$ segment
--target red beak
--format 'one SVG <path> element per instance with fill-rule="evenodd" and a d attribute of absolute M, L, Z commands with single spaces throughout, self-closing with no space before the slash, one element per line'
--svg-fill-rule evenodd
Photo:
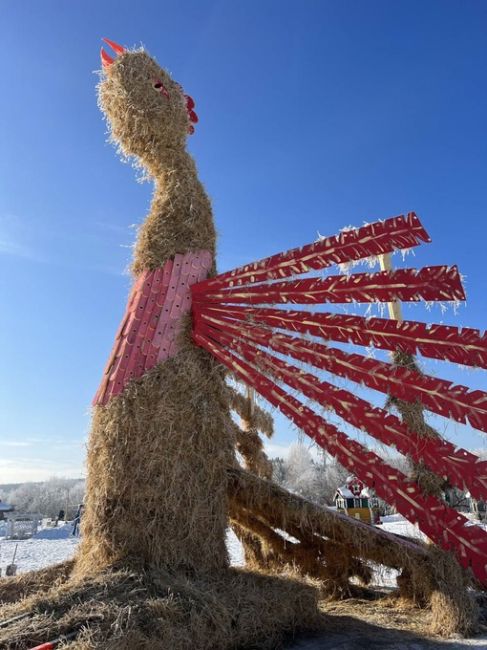
<path fill-rule="evenodd" d="M 101 39 L 114 51 L 116 56 L 125 52 L 126 51 L 124 47 L 106 38 Z M 102 46 L 100 53 L 101 55 L 102 66 L 106 68 L 114 62 L 114 58 L 107 53 Z"/>

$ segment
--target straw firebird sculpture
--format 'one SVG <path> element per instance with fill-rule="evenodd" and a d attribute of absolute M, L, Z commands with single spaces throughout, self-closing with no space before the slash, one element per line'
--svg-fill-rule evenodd
<path fill-rule="evenodd" d="M 109 360 L 95 396 L 88 447 L 86 493 L 80 545 L 73 561 L 13 578 L 0 578 L 0 647 L 11 648 L 54 647 L 63 641 L 83 650 L 122 648 L 193 650 L 277 647 L 284 637 L 327 622 L 317 601 L 323 597 L 346 598 L 357 592 L 356 580 L 369 585 L 375 565 L 397 569 L 399 593 L 413 603 L 431 609 L 431 631 L 444 635 L 474 631 L 479 613 L 472 599 L 472 582 L 487 588 L 487 532 L 448 506 L 442 496 L 445 485 L 468 489 L 474 498 L 487 499 L 487 463 L 443 439 L 424 419 L 426 411 L 487 432 L 487 395 L 420 372 L 413 355 L 479 368 L 487 368 L 487 337 L 474 330 L 326 311 L 325 304 L 389 303 L 391 314 L 401 301 L 460 301 L 465 297 L 457 267 L 387 270 L 388 255 L 431 240 L 414 212 L 377 222 L 217 275 L 216 240 L 211 205 L 185 145 L 198 120 L 193 99 L 143 50 L 128 50 L 105 38 L 115 55 L 102 51 L 103 68 L 98 89 L 99 104 L 107 120 L 112 141 L 155 182 L 149 213 L 139 228 L 133 254 L 131 291 Z M 246 384 L 248 393 L 257 392 L 377 494 L 420 528 L 437 546 L 394 535 L 311 502 L 276 485 L 258 432 L 272 434 L 272 417 L 226 379 L 230 376 Z M 407 477 L 348 434 L 349 428 L 364 432 L 412 460 L 413 472 Z M 229 523 L 244 545 L 245 567 L 230 567 L 226 538 Z M 377 273 L 336 273 L 332 270 L 380 255 L 384 269 Z M 367 402 L 362 389 L 387 395 L 385 409 Z M 356 352 L 350 345 L 380 348 L 383 361 Z"/>
<path fill-rule="evenodd" d="M 410 248 L 431 240 L 416 214 L 412 212 L 337 234 L 219 275 L 214 274 L 214 249 L 199 245 L 198 237 L 189 236 L 186 247 L 176 247 L 168 258 L 146 257 L 146 265 L 134 263 L 135 280 L 101 385 L 93 403 L 104 408 L 154 368 L 178 355 L 183 333 L 190 317 L 192 341 L 252 388 L 377 493 L 443 549 L 454 552 L 462 567 L 470 567 L 478 581 L 487 587 L 487 533 L 436 497 L 424 494 L 419 485 L 325 419 L 321 406 L 333 411 L 346 422 L 400 452 L 460 489 L 468 489 L 476 499 L 487 499 L 487 462 L 441 438 L 425 437 L 401 419 L 355 394 L 363 386 L 409 404 L 421 404 L 426 410 L 487 433 L 487 393 L 423 374 L 414 366 L 376 360 L 335 346 L 334 341 L 436 359 L 479 368 L 487 368 L 487 335 L 472 329 L 298 309 L 298 305 L 436 301 L 457 301 L 466 299 L 457 267 L 444 266 L 310 277 L 311 273 L 337 265 Z M 193 100 L 167 77 L 153 76 L 153 101 L 185 122 L 191 133 L 196 119 Z M 316 368 L 354 383 L 353 393 L 318 378 L 310 370 Z M 116 63 L 130 72 L 128 57 L 137 56 L 110 42 L 117 54 Z M 156 237 L 146 229 L 139 234 L 139 247 Z M 115 60 L 101 52 L 108 79 Z"/>
<path fill-rule="evenodd" d="M 430 240 L 414 212 L 369 224 L 219 275 L 216 271 L 216 238 L 211 205 L 185 145 L 198 120 L 193 99 L 143 50 L 128 50 L 105 38 L 115 55 L 102 51 L 103 68 L 98 89 L 99 104 L 107 120 L 112 141 L 155 182 L 150 211 L 138 230 L 131 269 L 133 282 L 125 312 L 94 401 L 87 457 L 87 481 L 81 540 L 73 561 L 0 581 L 0 648 L 68 647 L 87 650 L 112 648 L 150 650 L 227 650 L 243 647 L 276 648 L 285 637 L 328 622 L 317 602 L 323 597 L 347 598 L 359 589 L 352 578 L 369 585 L 375 565 L 396 569 L 399 593 L 415 605 L 431 608 L 431 631 L 444 635 L 474 631 L 479 616 L 469 588 L 474 582 L 487 588 L 487 533 L 448 506 L 442 495 L 445 485 L 468 489 L 474 498 L 487 499 L 487 463 L 443 439 L 423 418 L 426 411 L 487 431 L 487 395 L 420 372 L 413 355 L 481 368 L 487 368 L 487 337 L 476 330 L 328 312 L 323 304 L 390 303 L 391 313 L 400 302 L 464 300 L 464 293 L 457 267 L 387 270 L 387 256 Z M 276 485 L 258 433 L 272 434 L 272 417 L 226 379 L 231 375 L 260 395 L 426 534 L 437 546 L 394 535 L 311 502 Z M 414 471 L 407 477 L 346 433 L 351 426 L 411 459 Z M 379 255 L 386 270 L 376 273 L 333 274 L 333 266 L 354 266 L 354 262 Z M 245 567 L 231 567 L 225 538 L 229 524 L 243 542 Z M 388 396 L 384 410 L 359 396 L 362 388 Z M 387 362 L 352 352 L 349 345 L 379 348 Z"/>

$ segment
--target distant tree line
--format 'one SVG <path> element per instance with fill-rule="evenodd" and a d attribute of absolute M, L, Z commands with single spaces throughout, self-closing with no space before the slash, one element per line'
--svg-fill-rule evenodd
<path fill-rule="evenodd" d="M 273 478 L 278 484 L 292 492 L 304 497 L 319 505 L 333 505 L 333 499 L 338 487 L 343 486 L 351 473 L 326 453 L 313 454 L 308 446 L 299 442 L 291 445 L 286 459 L 276 458 L 272 459 L 273 471 Z M 85 481 L 55 477 L 41 483 L 27 483 L 0 487 L 0 499 L 15 506 L 17 512 L 34 512 L 46 517 L 56 517 L 60 510 L 64 510 L 68 519 L 73 518 L 78 506 L 84 499 Z M 452 507 L 464 510 L 469 508 L 470 502 L 465 492 L 451 489 L 446 497 Z M 381 454 L 389 464 L 406 474 L 410 471 L 408 460 L 402 456 Z M 388 514 L 396 510 L 379 500 L 381 514 Z M 480 503 L 480 511 L 485 512 L 485 504 Z"/>
<path fill-rule="evenodd" d="M 85 481 L 53 477 L 42 483 L 27 483 L 0 488 L 0 499 L 15 506 L 16 511 L 20 513 L 38 513 L 44 517 L 56 518 L 61 509 L 65 511 L 65 516 L 69 519 L 73 518 L 79 504 L 84 501 Z"/>

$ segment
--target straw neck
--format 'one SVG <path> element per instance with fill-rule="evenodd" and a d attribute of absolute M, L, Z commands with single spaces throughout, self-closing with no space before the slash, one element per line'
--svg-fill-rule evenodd
<path fill-rule="evenodd" d="M 133 272 L 137 275 L 144 270 L 158 268 L 177 253 L 184 253 L 191 250 L 210 250 L 211 254 L 215 254 L 215 233 L 210 202 L 202 185 L 198 179 L 196 167 L 193 158 L 183 149 L 177 150 L 167 149 L 149 169 L 154 178 L 155 186 L 149 214 L 140 228 L 134 253 Z"/>

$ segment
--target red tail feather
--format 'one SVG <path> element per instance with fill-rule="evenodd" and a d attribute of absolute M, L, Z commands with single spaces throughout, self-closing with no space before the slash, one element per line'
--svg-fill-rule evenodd
<path fill-rule="evenodd" d="M 261 330 L 257 333 L 255 329 L 242 331 L 228 323 L 210 326 L 204 324 L 206 318 L 202 315 L 201 325 L 197 325 L 196 330 L 239 352 L 245 359 L 301 392 L 306 396 L 333 410 L 343 419 L 387 445 L 394 445 L 400 453 L 411 456 L 417 463 L 422 459 L 429 469 L 449 478 L 451 483 L 461 489 L 467 487 L 475 498 L 483 499 L 487 498 L 487 462 L 482 461 L 476 456 L 442 439 L 425 439 L 410 429 L 396 417 L 345 390 L 336 387 L 255 347 L 251 347 L 253 343 L 268 346 L 277 351 L 307 362 L 309 360 L 291 352 L 291 348 L 280 346 L 279 335 L 272 335 Z"/>
<path fill-rule="evenodd" d="M 406 216 L 402 215 L 366 225 L 357 229 L 345 230 L 337 235 L 321 239 L 320 241 L 276 255 L 222 274 L 205 282 L 205 288 L 215 289 L 276 279 L 280 279 L 337 264 L 356 260 L 417 246 L 421 241 L 430 242 L 431 240 L 415 213 L 411 212 Z"/>
<path fill-rule="evenodd" d="M 247 306 L 242 305 L 464 300 L 465 296 L 457 268 L 442 266 L 282 281 L 286 278 L 339 263 L 380 254 L 415 245 L 429 239 L 416 216 L 412 212 L 407 218 L 398 217 L 271 257 L 202 282 L 193 286 L 194 341 L 209 351 L 323 447 L 411 521 L 419 523 L 422 531 L 445 549 L 454 550 L 463 566 L 471 566 L 478 579 L 487 586 L 487 534 L 439 500 L 423 496 L 420 487 L 333 426 L 275 383 L 271 377 L 323 406 L 330 408 L 347 423 L 396 448 L 460 488 L 467 486 L 475 498 L 487 498 L 487 463 L 441 438 L 424 438 L 392 414 L 269 353 L 265 348 L 406 401 L 420 403 L 433 412 L 487 431 L 487 394 L 387 363 L 286 334 L 282 331 L 311 335 L 324 339 L 414 354 L 418 352 L 427 357 L 487 368 L 487 335 L 474 330 L 404 321 L 398 322 L 384 319 Z"/>
<path fill-rule="evenodd" d="M 372 346 L 378 348 L 393 351 L 397 350 L 412 354 L 419 353 L 426 357 L 487 369 L 487 334 L 480 334 L 479 330 L 441 325 L 430 325 L 414 321 L 396 321 L 378 318 L 365 318 L 361 316 L 326 313 L 315 313 L 303 311 L 285 311 L 281 309 L 260 308 L 220 305 L 204 305 L 204 310 L 209 314 L 222 315 L 245 322 L 256 323 L 284 330 L 317 336 L 323 339 L 355 344 L 366 347 Z"/>
<path fill-rule="evenodd" d="M 436 266 L 418 269 L 400 269 L 393 271 L 384 271 L 376 273 L 364 273 L 329 277 L 322 279 L 315 278 L 242 287 L 237 289 L 215 291 L 208 289 L 204 283 L 194 286 L 193 293 L 195 300 L 212 303 L 268 304 L 286 303 L 307 304 L 365 302 L 386 302 L 395 300 L 408 301 L 451 301 L 464 300 L 465 296 L 457 267 Z"/>
<path fill-rule="evenodd" d="M 244 324 L 240 321 L 233 321 L 220 316 L 215 317 L 211 312 L 202 311 L 200 318 L 211 325 L 218 326 L 254 340 L 253 341 L 316 367 L 379 391 L 410 402 L 420 401 L 427 409 L 439 415 L 450 418 L 464 424 L 468 423 L 475 428 L 487 433 L 487 393 L 478 390 L 472 391 L 465 386 L 455 385 L 451 382 L 392 365 L 375 359 L 369 359 L 357 354 L 346 353 L 342 350 L 279 333 L 275 334 L 266 329 L 253 324 Z"/>

